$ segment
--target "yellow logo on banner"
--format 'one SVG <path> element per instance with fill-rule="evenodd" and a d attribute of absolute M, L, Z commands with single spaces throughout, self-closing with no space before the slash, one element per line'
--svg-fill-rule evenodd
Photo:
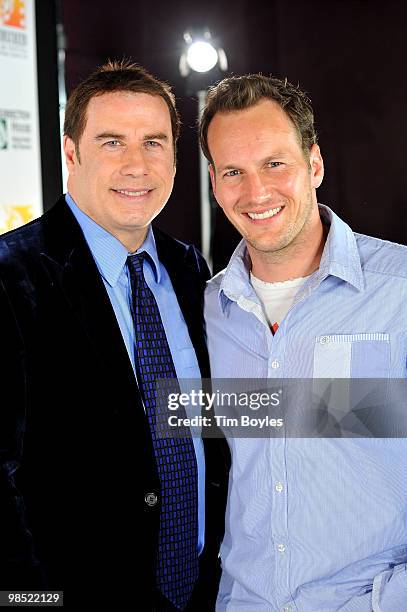
<path fill-rule="evenodd" d="M 26 29 L 26 17 L 25 0 L 0 0 L 0 26 L 9 26 L 22 29 Z"/>
<path fill-rule="evenodd" d="M 0 205 L 0 234 L 1 234 L 21 226 L 30 221 L 34 218 L 33 205 L 6 205 L 2 207 Z"/>

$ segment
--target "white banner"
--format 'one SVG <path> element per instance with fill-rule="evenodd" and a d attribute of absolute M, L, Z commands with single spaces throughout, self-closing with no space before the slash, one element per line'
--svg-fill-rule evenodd
<path fill-rule="evenodd" d="M 0 233 L 13 229 L 42 214 L 42 194 L 37 81 L 35 14 L 35 0 L 0 0 Z"/>

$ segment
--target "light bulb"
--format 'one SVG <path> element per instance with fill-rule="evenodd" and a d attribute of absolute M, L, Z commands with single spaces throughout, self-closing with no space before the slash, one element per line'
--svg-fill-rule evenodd
<path fill-rule="evenodd" d="M 191 44 L 188 49 L 187 54 L 187 61 L 191 69 L 197 72 L 207 72 L 215 66 L 218 60 L 218 54 L 214 47 L 208 42 L 199 41 Z"/>

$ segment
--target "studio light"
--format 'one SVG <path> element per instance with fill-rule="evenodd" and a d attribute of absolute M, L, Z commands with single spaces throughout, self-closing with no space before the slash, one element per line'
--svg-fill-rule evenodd
<path fill-rule="evenodd" d="M 185 32 L 183 36 L 184 41 L 179 63 L 180 74 L 185 78 L 187 95 L 192 95 L 197 97 L 198 106 L 197 111 L 198 117 L 200 117 L 205 104 L 207 88 L 221 78 L 228 69 L 228 64 L 225 51 L 220 47 L 219 40 L 212 38 L 210 30 L 206 28 L 198 31 L 192 29 Z M 200 163 L 200 206 L 201 228 L 201 249 L 211 269 L 212 266 L 212 243 L 216 204 L 210 192 L 208 169 L 208 163 L 200 149 L 199 153 Z"/>
<path fill-rule="evenodd" d="M 202 41 L 195 41 L 188 48 L 186 58 L 190 68 L 195 71 L 200 73 L 207 72 L 213 68 L 214 68 L 218 61 L 218 53 L 211 43 Z"/>
<path fill-rule="evenodd" d="M 222 72 L 226 71 L 228 67 L 226 55 L 223 49 L 213 40 L 209 30 L 206 29 L 199 32 L 186 31 L 183 36 L 184 40 L 184 49 L 181 55 L 179 65 L 180 72 L 183 77 L 188 77 L 194 73 L 202 74 L 208 73 L 217 67 Z"/>

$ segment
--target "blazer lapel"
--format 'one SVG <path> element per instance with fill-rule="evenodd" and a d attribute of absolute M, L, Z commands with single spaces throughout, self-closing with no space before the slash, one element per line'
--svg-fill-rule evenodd
<path fill-rule="evenodd" d="M 203 271 L 199 272 L 198 266 L 194 249 L 179 242 L 154 228 L 154 234 L 156 241 L 158 256 L 168 272 L 182 312 L 187 325 L 190 337 L 198 359 L 202 377 L 209 377 L 209 364 L 205 340 L 205 334 L 203 314 L 203 293 L 206 279 Z"/>
<path fill-rule="evenodd" d="M 42 262 L 47 271 L 53 285 L 63 293 L 84 332 L 93 345 L 98 356 L 111 375 L 115 376 L 124 384 L 131 385 L 133 393 L 137 393 L 137 386 L 132 368 L 121 332 L 107 292 L 95 262 L 81 231 L 65 202 L 60 201 L 49 213 L 45 223 L 44 238 L 45 248 L 41 256 Z"/>

